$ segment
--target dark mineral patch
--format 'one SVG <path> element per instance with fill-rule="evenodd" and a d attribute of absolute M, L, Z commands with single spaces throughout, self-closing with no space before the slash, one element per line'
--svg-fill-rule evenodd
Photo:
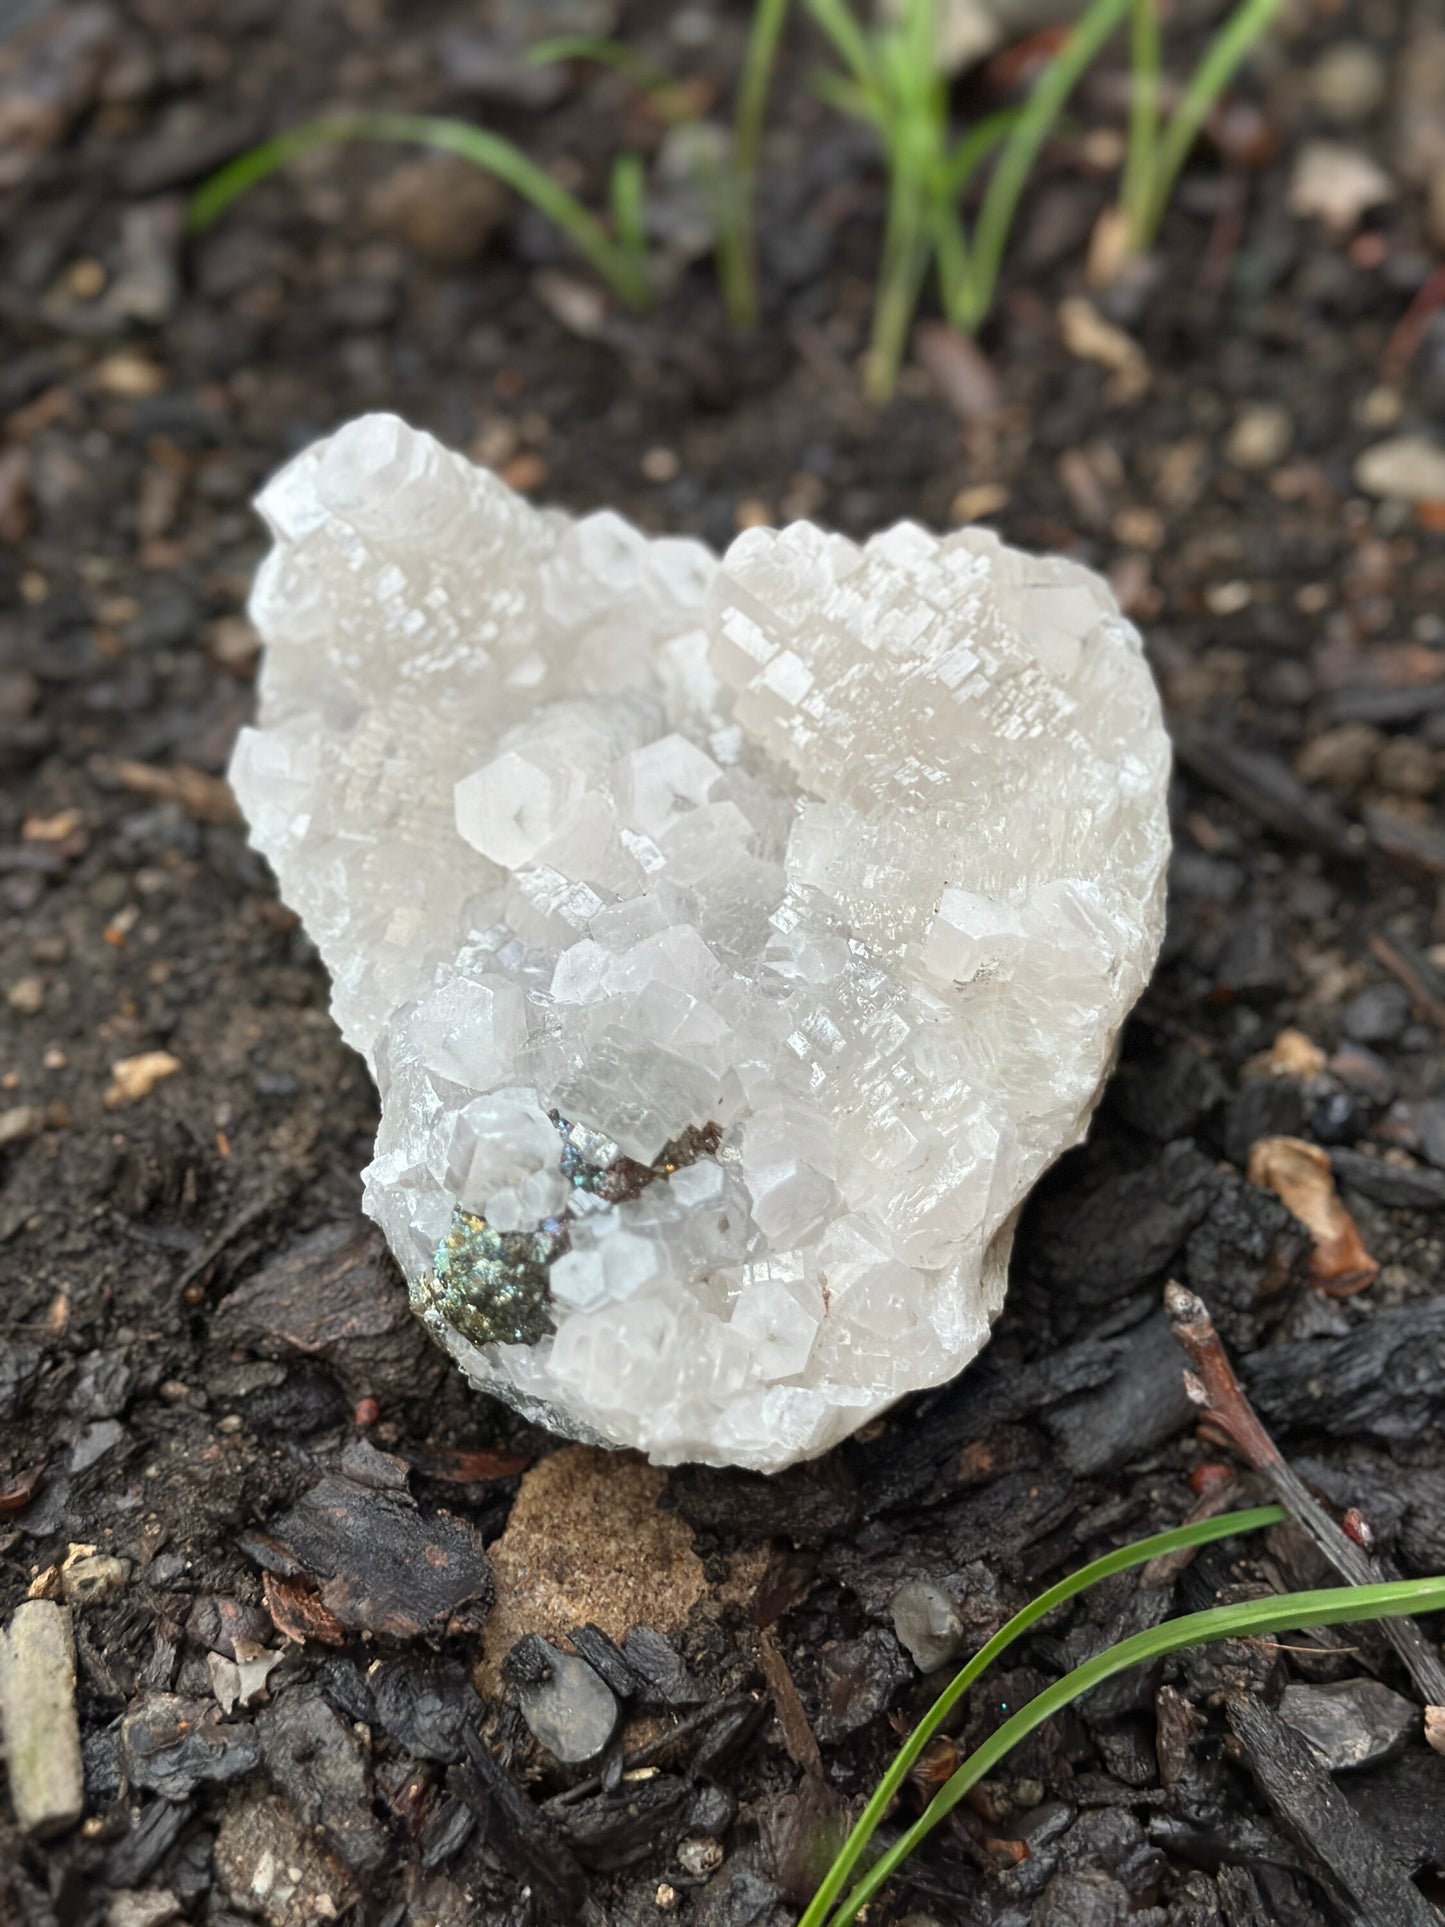
<path fill-rule="evenodd" d="M 434 1275 L 415 1286 L 414 1299 L 424 1316 L 433 1309 L 445 1322 L 477 1344 L 534 1344 L 554 1328 L 548 1310 L 547 1272 L 551 1264 L 568 1246 L 561 1220 L 550 1220 L 533 1232 L 498 1232 L 484 1218 L 457 1208 L 449 1231 L 437 1250 Z"/>
<path fill-rule="evenodd" d="M 534 1344 L 555 1328 L 549 1312 L 548 1274 L 552 1263 L 568 1249 L 570 1210 L 544 1220 L 531 1231 L 498 1231 L 481 1216 L 458 1207 L 435 1256 L 433 1272 L 416 1281 L 410 1290 L 414 1310 L 435 1336 L 447 1325 L 476 1344 Z M 620 1155 L 611 1141 L 552 1112 L 551 1117 L 562 1143 L 558 1167 L 573 1189 L 613 1203 L 636 1199 L 647 1187 L 717 1151 L 723 1133 L 715 1123 L 689 1127 L 668 1143 L 650 1166 Z"/>

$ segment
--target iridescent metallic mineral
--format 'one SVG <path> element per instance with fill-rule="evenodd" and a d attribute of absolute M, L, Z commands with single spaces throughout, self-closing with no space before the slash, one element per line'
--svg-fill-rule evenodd
<path fill-rule="evenodd" d="M 1101 580 L 1069 561 L 1026 557 L 973 528 L 940 539 L 906 523 L 859 546 L 806 524 L 742 535 L 720 563 L 696 541 L 646 538 L 616 515 L 540 512 L 426 436 L 380 415 L 352 424 L 291 462 L 260 500 L 277 541 L 257 580 L 252 612 L 266 643 L 259 728 L 242 735 L 231 775 L 253 831 L 332 971 L 334 1015 L 377 1076 L 383 1118 L 364 1196 L 407 1274 L 420 1315 L 477 1384 L 574 1436 L 639 1446 L 661 1462 L 695 1458 L 772 1470 L 829 1447 L 907 1391 L 947 1379 L 981 1347 L 1001 1302 L 1017 1210 L 1040 1172 L 1082 1134 L 1161 936 L 1168 752 L 1140 642 Z"/>

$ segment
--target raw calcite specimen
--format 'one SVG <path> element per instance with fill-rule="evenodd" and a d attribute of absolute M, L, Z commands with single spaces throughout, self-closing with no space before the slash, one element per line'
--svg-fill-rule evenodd
<path fill-rule="evenodd" d="M 907 1391 L 945 1380 L 980 1349 L 1001 1303 L 1015 1218 L 1033 1181 L 1086 1128 L 1123 1019 L 1147 978 L 1161 937 L 1168 751 L 1139 639 L 1098 577 L 1067 561 L 1028 557 L 973 529 L 941 539 L 905 523 L 859 546 L 807 524 L 741 535 L 720 563 L 696 541 L 647 538 L 616 515 L 537 512 L 491 475 L 388 416 L 353 423 L 291 462 L 260 498 L 276 542 L 257 579 L 252 612 L 266 643 L 259 728 L 241 736 L 231 776 L 253 832 L 332 972 L 334 1015 L 376 1075 L 383 1115 L 364 1198 L 406 1271 L 420 1315 L 476 1383 L 572 1436 L 640 1447 L 661 1463 L 695 1459 L 774 1470 L 831 1446 Z"/>

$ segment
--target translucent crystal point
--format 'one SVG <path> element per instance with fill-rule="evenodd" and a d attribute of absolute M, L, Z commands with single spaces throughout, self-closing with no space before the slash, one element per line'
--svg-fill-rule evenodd
<path fill-rule="evenodd" d="M 410 1279 L 418 1313 L 476 1383 L 572 1436 L 639 1447 L 661 1463 L 695 1459 L 775 1470 L 831 1446 L 906 1392 L 947 1379 L 978 1351 L 1000 1306 L 1018 1207 L 1042 1170 L 1084 1132 L 1125 1016 L 1146 980 L 1161 939 L 1168 751 L 1140 642 L 1101 580 L 1069 561 L 1024 556 L 977 529 L 939 538 L 905 523 L 859 546 L 806 524 L 741 535 L 720 563 L 697 542 L 648 539 L 618 516 L 539 513 L 496 479 L 391 417 L 357 421 L 292 461 L 259 502 L 276 539 L 252 598 L 265 649 L 259 727 L 242 734 L 231 776 L 253 832 L 332 972 L 335 1018 L 376 1075 L 383 1116 L 364 1197 Z"/>

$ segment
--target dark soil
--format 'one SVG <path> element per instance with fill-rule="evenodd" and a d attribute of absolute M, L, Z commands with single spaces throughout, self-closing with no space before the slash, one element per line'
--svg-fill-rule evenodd
<path fill-rule="evenodd" d="M 89 1817 L 57 1841 L 25 1841 L 0 1818 L 0 1921 L 47 1923 L 353 1919 L 370 1923 L 789 1923 L 845 1806 L 858 1801 L 928 1692 L 893 1638 L 891 1600 L 905 1581 L 949 1579 L 972 1641 L 1060 1571 L 1219 1496 L 1222 1452 L 1197 1436 L 1159 1296 L 1173 1274 L 1207 1298 L 1266 1420 L 1330 1504 L 1364 1509 L 1383 1553 L 1407 1574 L 1445 1565 L 1445 1298 L 1439 1295 L 1445 1191 L 1445 832 L 1445 508 L 1359 494 L 1360 451 L 1445 410 L 1445 333 L 1396 329 L 1430 273 L 1427 91 L 1431 0 L 1307 6 L 1254 92 L 1248 134 L 1197 158 L 1146 284 L 1092 299 L 1143 351 L 1123 372 L 1068 352 L 1059 319 L 1113 175 L 1101 165 L 1119 90 L 1101 77 L 1028 200 L 986 350 L 1000 394 L 986 410 L 936 331 L 885 412 L 857 391 L 884 187 L 868 145 L 809 99 L 807 35 L 794 28 L 767 155 L 762 329 L 731 341 L 707 263 L 681 258 L 654 316 L 617 314 L 549 228 L 456 167 L 393 150 L 321 155 L 259 190 L 199 244 L 182 241 L 183 194 L 252 138 L 336 101 L 467 113 L 507 130 L 597 198 L 618 135 L 655 149 L 662 133 L 616 75 L 539 78 L 494 55 L 509 23 L 589 8 L 288 6 L 276 0 L 94 0 L 33 15 L 18 57 L 0 43 L 0 765 L 0 1593 L 68 1598 L 75 1622 Z M 713 1589 L 680 1633 L 586 1650 L 628 1700 L 627 1766 L 558 1768 L 516 1711 L 546 1654 L 525 1648 L 480 1699 L 470 1679 L 492 1589 L 483 1548 L 502 1531 L 524 1466 L 553 1448 L 433 1358 L 357 1211 L 375 1096 L 328 1020 L 326 977 L 235 820 L 219 777 L 251 702 L 255 648 L 240 612 L 262 539 L 247 499 L 286 455 L 348 416 L 382 406 L 406 414 L 540 498 L 725 541 L 744 523 L 809 514 L 847 531 L 981 515 L 1018 543 L 1066 550 L 1107 571 L 1145 629 L 1181 751 L 1170 936 L 1089 1144 L 1052 1174 L 1025 1221 L 1006 1315 L 979 1365 L 822 1463 L 771 1482 L 686 1468 L 666 1481 Z M 1411 1690 L 1382 1640 L 1354 1630 L 1188 1657 L 1105 1690 L 1023 1748 L 869 1917 L 915 1924 L 1402 1922 L 1445 1865 L 1445 1763 L 1422 1743 L 1332 1782 L 1270 1710 L 1282 1684 L 1374 1675 Z M 1121 1633 L 1241 1590 L 1320 1580 L 1309 1545 L 1280 1531 L 1202 1555 L 1159 1585 L 1115 1580 L 1022 1647 L 1016 1667 L 968 1704 L 956 1742 Z M 1253 1143 L 1283 1133 L 1327 1146 L 1378 1278 L 1358 1296 L 1329 1296 L 1301 1226 L 1244 1175 Z M 1338 234 L 1286 208 L 1302 142 L 1343 139 L 1390 170 L 1395 198 Z M 625 28 L 707 92 L 734 70 L 744 12 L 657 8 L 627 6 Z M 1344 42 L 1384 81 L 1379 99 L 1322 105 L 1313 63 Z M 212 1689 L 259 1645 L 285 1657 L 229 1716 Z M 180 1066 L 127 1100 L 111 1066 L 154 1051 Z M 1290 1027 L 1317 1046 L 1255 1062 Z M 981 106 L 1006 73 L 966 83 Z"/>

